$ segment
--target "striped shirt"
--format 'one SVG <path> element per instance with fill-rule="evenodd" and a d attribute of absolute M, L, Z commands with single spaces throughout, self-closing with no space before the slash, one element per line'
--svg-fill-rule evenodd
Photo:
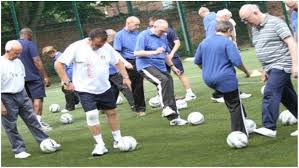
<path fill-rule="evenodd" d="M 267 72 L 274 68 L 276 69 L 283 70 L 287 73 L 291 73 L 292 60 L 289 51 L 288 46 L 283 40 L 288 37 L 292 35 L 286 23 L 282 20 L 277 17 L 272 16 L 267 13 L 264 22 L 258 27 L 252 27 L 252 33 L 253 45 L 255 46 L 255 50 L 257 59 L 262 63 L 263 69 Z"/>

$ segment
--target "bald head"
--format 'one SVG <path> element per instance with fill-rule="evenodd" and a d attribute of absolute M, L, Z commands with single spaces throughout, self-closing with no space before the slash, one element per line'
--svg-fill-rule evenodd
<path fill-rule="evenodd" d="M 32 30 L 29 28 L 22 28 L 20 32 L 20 38 L 22 39 L 31 40 L 32 38 Z"/>
<path fill-rule="evenodd" d="M 22 51 L 22 46 L 19 41 L 15 40 L 11 40 L 7 42 L 5 46 L 5 50 L 6 52 L 4 56 L 8 59 L 11 60 L 13 60 L 20 56 L 20 55 Z"/>
<path fill-rule="evenodd" d="M 198 15 L 203 18 L 208 15 L 210 11 L 209 10 L 209 9 L 205 7 L 201 7 L 198 11 Z"/>
<path fill-rule="evenodd" d="M 114 40 L 116 33 L 113 29 L 106 29 L 107 37 L 107 41 L 108 43 L 112 43 Z"/>
<path fill-rule="evenodd" d="M 289 8 L 293 10 L 296 10 L 297 12 L 298 8 L 298 4 L 297 0 L 286 0 L 285 2 L 288 7 Z"/>
<path fill-rule="evenodd" d="M 140 22 L 139 18 L 138 18 L 134 16 L 131 16 L 127 18 L 126 21 L 126 27 L 128 31 L 135 31 L 139 28 L 140 24 Z"/>
<path fill-rule="evenodd" d="M 262 22 L 265 17 L 265 16 L 260 10 L 258 6 L 254 4 L 246 4 L 242 6 L 239 11 L 239 15 L 242 21 L 246 24 L 248 24 L 254 26 L 259 26 Z"/>
<path fill-rule="evenodd" d="M 155 21 L 153 27 L 154 32 L 157 36 L 161 36 L 168 31 L 168 22 L 166 20 L 162 19 L 159 19 Z"/>

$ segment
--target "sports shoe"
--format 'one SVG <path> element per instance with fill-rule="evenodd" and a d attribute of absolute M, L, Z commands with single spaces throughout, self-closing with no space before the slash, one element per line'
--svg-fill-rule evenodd
<path fill-rule="evenodd" d="M 66 113 L 70 111 L 66 109 L 64 109 L 60 111 L 63 113 Z"/>
<path fill-rule="evenodd" d="M 138 112 L 136 113 L 137 117 L 142 117 L 146 115 L 146 113 L 144 112 Z"/>
<path fill-rule="evenodd" d="M 29 157 L 30 156 L 32 155 L 24 151 L 22 152 L 21 152 L 17 154 L 15 154 L 15 158 L 20 159 L 24 159 Z"/>
<path fill-rule="evenodd" d="M 41 125 L 46 127 L 50 127 L 50 125 L 42 120 L 40 122 Z"/>
<path fill-rule="evenodd" d="M 224 103 L 224 98 L 222 97 L 217 98 L 213 97 L 211 97 L 211 101 L 212 100 L 217 103 Z"/>
<path fill-rule="evenodd" d="M 166 117 L 172 114 L 173 114 L 177 113 L 168 106 L 162 110 L 162 117 Z"/>
<path fill-rule="evenodd" d="M 79 103 L 75 105 L 75 109 L 80 108 L 82 107 L 81 103 Z"/>
<path fill-rule="evenodd" d="M 104 145 L 96 144 L 94 150 L 92 152 L 92 156 L 99 156 L 103 155 L 109 151 L 107 149 Z"/>
<path fill-rule="evenodd" d="M 195 100 L 197 98 L 194 93 L 186 93 L 185 99 L 183 100 L 188 101 Z"/>
<path fill-rule="evenodd" d="M 255 133 L 263 135 L 269 137 L 275 138 L 276 136 L 276 130 L 274 131 L 270 129 L 264 127 L 260 127 L 262 128 L 254 129 L 253 133 L 254 131 Z"/>
<path fill-rule="evenodd" d="M 240 94 L 240 98 L 243 99 L 244 99 L 248 98 L 252 96 L 252 94 L 247 94 L 243 92 L 243 93 Z"/>
<path fill-rule="evenodd" d="M 292 136 L 298 136 L 298 130 L 295 131 L 290 134 Z"/>
<path fill-rule="evenodd" d="M 118 149 L 119 148 L 118 143 L 118 141 L 113 141 L 113 147 L 114 149 Z"/>
<path fill-rule="evenodd" d="M 42 131 L 46 133 L 53 130 L 51 126 L 50 128 L 50 125 L 42 121 L 40 123 Z"/>
<path fill-rule="evenodd" d="M 171 120 L 170 123 L 171 126 L 176 126 L 176 125 L 180 126 L 188 124 L 188 121 L 185 120 L 180 118 L 179 116 L 178 118 Z"/>

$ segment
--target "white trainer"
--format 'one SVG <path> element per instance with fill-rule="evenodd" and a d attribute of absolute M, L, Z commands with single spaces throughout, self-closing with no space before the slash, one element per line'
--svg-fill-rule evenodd
<path fill-rule="evenodd" d="M 181 117 L 179 117 L 175 119 L 170 121 L 170 125 L 172 126 L 176 126 L 176 125 L 180 126 L 188 124 L 188 121 L 185 120 L 180 118 Z"/>
<path fill-rule="evenodd" d="M 212 100 L 217 103 L 224 103 L 224 98 L 223 97 L 217 98 L 211 97 L 211 101 Z"/>
<path fill-rule="evenodd" d="M 92 152 L 92 156 L 101 156 L 108 152 L 108 150 L 104 145 L 96 144 L 94 150 Z"/>
<path fill-rule="evenodd" d="M 290 134 L 292 136 L 298 136 L 298 130 L 295 131 Z"/>
<path fill-rule="evenodd" d="M 28 153 L 24 151 L 25 152 L 21 152 L 17 154 L 15 154 L 15 158 L 20 159 L 24 159 L 29 157 L 30 156 L 32 155 Z"/>
<path fill-rule="evenodd" d="M 113 143 L 113 147 L 114 149 L 118 149 L 119 148 L 118 141 L 114 141 Z"/>
<path fill-rule="evenodd" d="M 194 93 L 186 93 L 185 99 L 183 100 L 188 101 L 195 100 L 197 98 Z"/>
<path fill-rule="evenodd" d="M 81 108 L 82 107 L 81 103 L 79 103 L 75 105 L 75 109 Z"/>
<path fill-rule="evenodd" d="M 262 128 L 254 129 L 253 133 L 254 132 L 261 135 L 274 138 L 276 137 L 276 132 L 277 134 L 276 130 L 274 131 L 270 129 L 264 127 L 260 127 Z"/>
<path fill-rule="evenodd" d="M 248 98 L 252 96 L 252 94 L 248 94 L 243 92 L 243 93 L 240 94 L 240 98 L 243 99 L 244 99 Z"/>
<path fill-rule="evenodd" d="M 64 109 L 60 111 L 62 112 L 60 113 L 68 113 L 70 111 L 66 109 Z"/>
<path fill-rule="evenodd" d="M 41 127 L 42 131 L 46 133 L 52 131 L 53 130 L 52 127 L 48 127 L 48 126 L 41 125 Z"/>
<path fill-rule="evenodd" d="M 162 110 L 162 117 L 166 117 L 172 114 L 173 114 L 177 113 L 168 106 Z"/>

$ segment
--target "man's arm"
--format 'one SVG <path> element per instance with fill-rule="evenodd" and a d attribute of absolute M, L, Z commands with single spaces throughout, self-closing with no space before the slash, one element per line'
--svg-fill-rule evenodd
<path fill-rule="evenodd" d="M 155 50 L 149 51 L 142 50 L 138 51 L 134 51 L 134 54 L 135 56 L 144 57 L 152 55 L 155 55 L 163 53 L 163 52 L 166 50 L 162 47 L 159 48 Z"/>
<path fill-rule="evenodd" d="M 175 53 L 176 53 L 180 46 L 180 39 L 179 41 L 178 39 L 174 41 L 174 45 L 175 44 L 173 48 L 169 54 L 170 58 L 172 59 Z"/>
<path fill-rule="evenodd" d="M 123 62 L 119 60 L 117 64 L 115 64 L 116 67 L 119 71 L 123 78 L 123 84 L 124 84 L 131 90 L 132 90 L 131 87 L 131 82 L 129 78 L 128 74 L 126 70 Z"/>
<path fill-rule="evenodd" d="M 42 76 L 42 77 L 44 80 L 46 87 L 49 87 L 51 85 L 50 78 L 49 80 L 48 76 L 47 72 L 46 72 L 41 59 L 40 56 L 37 56 L 33 58 L 33 62 L 34 64 L 37 68 Z"/>
<path fill-rule="evenodd" d="M 7 113 L 7 111 L 1 99 L 1 115 L 6 115 Z"/>
<path fill-rule="evenodd" d="M 283 40 L 288 46 L 292 61 L 292 76 L 295 78 L 299 77 L 298 76 L 298 71 L 297 56 L 297 47 L 295 39 L 291 36 L 288 37 Z"/>
<path fill-rule="evenodd" d="M 64 67 L 64 64 L 62 63 L 58 60 L 56 60 L 54 66 L 55 64 L 55 69 L 58 75 L 63 83 L 64 86 L 66 90 L 70 90 L 72 91 L 74 90 L 74 86 L 73 85 L 70 81 L 70 79 L 68 79 L 68 77 Z"/>

